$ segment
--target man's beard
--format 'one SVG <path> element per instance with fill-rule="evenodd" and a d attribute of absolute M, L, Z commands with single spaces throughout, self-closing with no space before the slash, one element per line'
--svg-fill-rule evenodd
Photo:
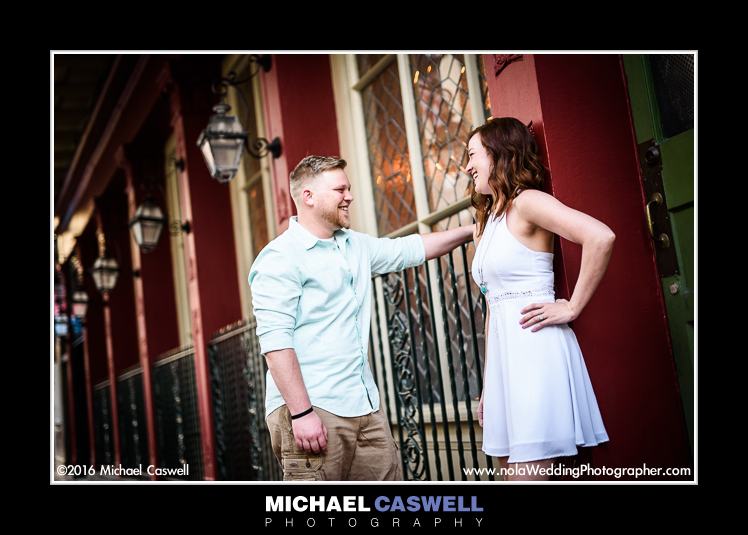
<path fill-rule="evenodd" d="M 333 226 L 337 229 L 342 228 L 350 228 L 350 222 L 344 220 L 339 210 L 337 204 L 333 209 L 329 210 L 328 209 L 324 209 L 321 214 L 321 218 L 326 222 Z"/>

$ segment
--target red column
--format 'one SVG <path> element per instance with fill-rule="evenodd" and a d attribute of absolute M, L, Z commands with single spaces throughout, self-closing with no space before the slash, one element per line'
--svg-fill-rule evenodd
<path fill-rule="evenodd" d="M 75 411 L 75 401 L 72 360 L 73 356 L 73 334 L 72 323 L 71 290 L 72 286 L 69 281 L 67 276 L 63 274 L 62 281 L 65 287 L 65 296 L 67 303 L 66 307 L 68 315 L 67 329 L 68 331 L 65 341 L 67 355 L 67 359 L 62 362 L 67 371 L 66 376 L 67 402 L 65 409 L 67 414 L 65 427 L 66 433 L 69 433 L 70 461 L 73 465 L 77 464 L 77 441 Z"/>
<path fill-rule="evenodd" d="M 103 294 L 103 305 L 106 349 L 108 377 L 110 385 L 111 420 L 114 449 L 114 463 L 116 467 L 121 464 L 121 456 L 117 392 L 117 380 L 113 346 L 112 341 L 112 326 L 109 294 Z"/>
<path fill-rule="evenodd" d="M 119 274 L 115 287 L 103 298 L 105 342 L 112 401 L 112 428 L 114 432 L 115 464 L 120 464 L 122 460 L 122 441 L 117 400 L 118 376 L 122 371 L 138 364 L 138 351 L 133 282 L 130 248 L 131 237 L 128 225 L 128 208 L 125 187 L 124 172 L 118 168 L 103 195 L 97 199 L 97 221 L 104 233 L 107 252 L 117 260 L 119 267 Z"/>
<path fill-rule="evenodd" d="M 102 295 L 104 330 L 104 337 L 107 366 L 107 375 L 110 387 L 110 398 L 112 431 L 114 451 L 114 465 L 118 467 L 121 463 L 121 455 L 118 408 L 117 389 L 117 370 L 114 353 L 113 342 L 113 332 L 111 314 L 111 298 L 108 292 Z M 98 227 L 103 229 L 101 214 L 97 206 L 96 216 Z M 120 266 L 120 275 L 117 282 L 120 282 L 121 276 L 121 264 Z"/>
<path fill-rule="evenodd" d="M 89 298 L 88 308 L 85 320 L 83 324 L 83 352 L 89 434 L 89 445 L 91 453 L 91 464 L 96 465 L 95 433 L 93 403 L 93 386 L 102 380 L 107 376 L 106 351 L 103 306 L 101 295 L 96 288 L 89 271 L 97 256 L 97 250 L 95 234 L 95 221 L 92 221 L 78 239 L 76 246 L 78 256 L 84 268 L 83 287 Z"/>
<path fill-rule="evenodd" d="M 68 337 L 67 345 L 68 347 L 68 359 L 63 363 L 67 370 L 66 379 L 66 386 L 68 394 L 68 403 L 66 404 L 67 422 L 65 428 L 70 437 L 69 444 L 71 453 L 70 458 L 71 464 L 77 464 L 77 447 L 76 426 L 74 406 L 74 393 L 72 373 L 72 343 Z"/>
<path fill-rule="evenodd" d="M 158 466 L 157 459 L 157 450 L 151 372 L 151 363 L 149 357 L 142 272 L 140 250 L 134 239 L 130 239 L 131 263 L 133 271 L 140 272 L 141 276 L 133 277 L 133 287 L 135 307 L 135 315 L 138 346 L 138 357 L 142 372 L 144 410 L 146 421 L 146 426 L 149 456 L 149 463 L 154 466 Z M 128 203 L 128 219 L 133 217 L 137 209 L 137 202 L 133 182 L 133 170 L 122 149 L 118 154 L 119 163 L 125 174 L 126 186 L 126 192 Z M 165 226 L 164 231 L 168 233 L 168 226 Z M 156 476 L 152 474 L 151 479 L 156 480 Z"/>
<path fill-rule="evenodd" d="M 289 174 L 302 158 L 311 154 L 337 156 L 340 151 L 338 141 L 337 126 L 329 56 L 325 55 L 273 55 L 270 72 L 260 72 L 267 139 L 271 140 L 277 136 L 282 141 L 282 153 L 280 157 L 272 160 L 273 192 L 276 226 L 279 234 L 288 227 L 288 219 L 295 214 L 295 207 L 289 193 Z"/>
<path fill-rule="evenodd" d="M 550 175 L 550 192 L 561 201 L 606 223 L 618 235 L 609 268 L 597 291 L 573 326 L 581 345 L 611 442 L 592 449 L 592 460 L 599 466 L 686 466 L 690 464 L 686 434 L 665 313 L 651 242 L 647 236 L 643 194 L 624 78 L 618 55 L 524 55 L 517 59 L 501 55 L 483 55 L 494 117 L 514 116 L 526 123 L 532 120 Z M 556 259 L 558 290 L 565 298 L 571 294 L 579 272 L 582 248 L 565 240 L 560 240 Z"/>
<path fill-rule="evenodd" d="M 218 65 L 211 65 L 208 58 L 190 57 L 174 64 L 176 83 L 172 85 L 171 102 L 172 127 L 176 138 L 176 156 L 185 162 L 178 179 L 182 217 L 191 223 L 191 232 L 187 233 L 184 240 L 195 364 L 198 409 L 201 430 L 204 476 L 207 480 L 216 480 L 214 425 L 207 344 L 213 332 L 242 318 L 237 279 L 234 239 L 229 188 L 211 178 L 196 142 L 201 131 L 206 126 L 217 97 L 210 92 L 211 73 L 219 74 Z M 202 72 L 200 77 L 194 78 L 193 72 Z"/>
<path fill-rule="evenodd" d="M 92 467 L 96 465 L 96 456 L 93 407 L 93 385 L 91 373 L 88 333 L 85 319 L 82 326 L 83 346 L 84 372 L 85 376 L 86 401 L 88 420 L 89 443 L 91 463 Z"/>

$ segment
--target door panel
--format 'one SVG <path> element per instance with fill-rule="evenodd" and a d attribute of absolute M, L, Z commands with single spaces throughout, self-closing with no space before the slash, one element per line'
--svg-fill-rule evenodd
<path fill-rule="evenodd" d="M 693 55 L 624 55 L 623 59 L 637 140 L 640 145 L 640 160 L 647 204 L 642 207 L 642 217 L 649 218 L 668 320 L 673 351 L 690 442 L 693 451 L 694 389 L 694 234 L 694 200 Z M 662 196 L 657 199 L 652 196 L 658 193 Z"/>

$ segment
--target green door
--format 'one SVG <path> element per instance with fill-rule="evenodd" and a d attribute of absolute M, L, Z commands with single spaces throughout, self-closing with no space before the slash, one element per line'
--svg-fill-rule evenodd
<path fill-rule="evenodd" d="M 647 222 L 655 249 L 684 409 L 684 415 L 693 452 L 694 401 L 694 295 L 694 132 L 693 128 L 694 80 L 694 54 L 623 55 L 634 124 L 639 148 L 646 199 L 641 215 Z"/>

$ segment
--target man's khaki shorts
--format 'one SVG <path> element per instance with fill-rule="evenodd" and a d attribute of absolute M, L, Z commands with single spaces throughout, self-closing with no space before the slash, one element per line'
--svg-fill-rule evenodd
<path fill-rule="evenodd" d="M 385 481 L 402 481 L 402 462 L 399 449 L 392 435 L 388 421 L 381 409 L 373 413 L 358 417 L 340 417 L 317 407 L 313 408 L 328 431 L 328 444 L 326 450 L 318 454 L 303 451 L 297 447 L 293 435 L 290 413 L 285 404 L 267 416 L 267 423 L 271 438 L 273 451 L 283 468 L 283 480 L 321 480 L 343 481 L 354 480 Z"/>

